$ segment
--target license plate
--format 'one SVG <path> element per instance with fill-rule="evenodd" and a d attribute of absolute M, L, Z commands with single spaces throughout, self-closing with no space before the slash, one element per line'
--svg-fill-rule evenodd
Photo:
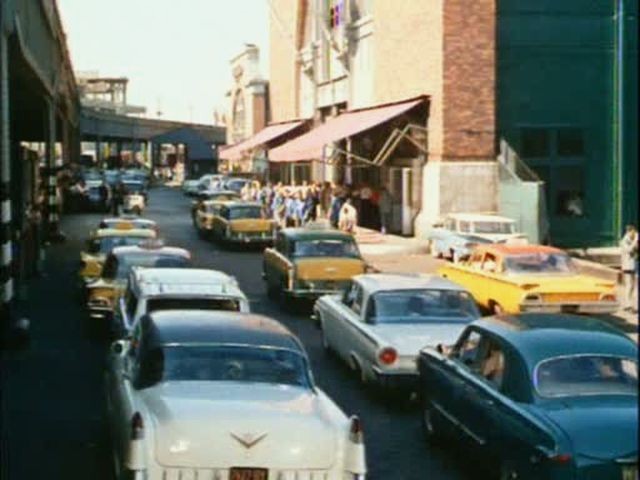
<path fill-rule="evenodd" d="M 561 307 L 561 312 L 564 313 L 574 313 L 578 312 L 579 308 L 579 306 L 577 305 L 564 305 L 562 306 Z"/>
<path fill-rule="evenodd" d="M 627 466 L 623 466 L 622 469 L 622 480 L 638 480 L 638 472 L 637 465 L 629 465 Z"/>
<path fill-rule="evenodd" d="M 248 468 L 239 468 L 236 467 L 232 468 L 231 467 L 229 480 L 268 480 L 268 469 Z"/>

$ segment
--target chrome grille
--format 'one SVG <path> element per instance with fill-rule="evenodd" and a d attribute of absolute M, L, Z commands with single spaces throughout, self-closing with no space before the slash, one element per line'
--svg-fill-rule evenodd
<path fill-rule="evenodd" d="M 230 480 L 230 474 L 228 469 L 209 469 L 187 468 L 165 468 L 162 472 L 162 480 Z M 331 475 L 328 471 L 322 470 L 275 470 L 269 469 L 269 480 L 333 480 L 339 478 Z"/>

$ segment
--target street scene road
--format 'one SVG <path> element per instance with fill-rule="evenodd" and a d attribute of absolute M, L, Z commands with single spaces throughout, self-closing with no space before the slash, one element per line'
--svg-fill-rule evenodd
<path fill-rule="evenodd" d="M 102 377 L 107 344 L 90 339 L 86 328 L 89 321 L 85 308 L 77 299 L 75 287 L 79 252 L 90 230 L 96 227 L 102 216 L 98 214 L 76 214 L 65 217 L 62 228 L 67 236 L 66 243 L 49 247 L 44 274 L 28 292 L 27 310 L 32 322 L 32 343 L 27 351 L 6 353 L 3 359 L 2 431 L 7 455 L 2 461 L 8 478 L 17 479 L 47 478 L 72 479 L 77 478 L 112 479 L 112 462 L 106 422 Z M 416 404 L 387 403 L 367 392 L 341 363 L 325 353 L 320 340 L 320 333 L 310 320 L 308 308 L 291 313 L 267 298 L 262 277 L 262 250 L 227 249 L 197 237 L 189 215 L 190 201 L 176 189 L 159 187 L 151 190 L 149 205 L 144 217 L 156 220 L 167 244 L 189 249 L 193 254 L 196 266 L 222 270 L 236 277 L 251 303 L 252 311 L 270 316 L 280 321 L 302 340 L 311 359 L 313 372 L 318 385 L 330 395 L 346 413 L 360 415 L 364 425 L 370 480 L 455 479 L 474 478 L 465 467 L 475 468 L 464 460 L 467 456 L 456 451 L 426 446 L 421 432 Z"/>

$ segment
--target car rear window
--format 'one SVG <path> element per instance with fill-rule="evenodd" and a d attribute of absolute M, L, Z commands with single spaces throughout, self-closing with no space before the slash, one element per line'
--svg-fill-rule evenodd
<path fill-rule="evenodd" d="M 536 367 L 534 377 L 534 385 L 537 392 L 543 397 L 552 397 L 623 394 L 638 396 L 638 365 L 636 359 L 623 357 L 599 355 L 574 355 L 553 358 L 542 362 Z"/>
<path fill-rule="evenodd" d="M 162 310 L 205 310 L 228 311 L 240 311 L 240 302 L 236 299 L 220 297 L 222 298 L 160 298 L 148 300 L 147 309 L 149 313 Z"/>
<path fill-rule="evenodd" d="M 293 257 L 343 257 L 360 258 L 359 251 L 355 242 L 351 240 L 331 239 L 321 239 L 317 240 L 299 240 L 294 242 L 293 247 Z"/>

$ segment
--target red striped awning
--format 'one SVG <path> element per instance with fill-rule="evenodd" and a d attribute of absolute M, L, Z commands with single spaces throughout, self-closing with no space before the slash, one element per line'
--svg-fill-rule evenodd
<path fill-rule="evenodd" d="M 424 101 L 426 97 L 409 100 L 402 102 L 375 107 L 344 112 L 305 134 L 295 138 L 276 148 L 270 150 L 268 156 L 270 162 L 294 162 L 321 158 L 323 146 L 365 131 L 392 119 L 412 109 Z"/>
<path fill-rule="evenodd" d="M 292 131 L 302 125 L 307 120 L 297 120 L 293 121 L 285 122 L 269 125 L 251 137 L 228 148 L 220 151 L 219 158 L 226 160 L 237 160 L 242 158 L 243 154 L 248 151 L 266 144 Z"/>

